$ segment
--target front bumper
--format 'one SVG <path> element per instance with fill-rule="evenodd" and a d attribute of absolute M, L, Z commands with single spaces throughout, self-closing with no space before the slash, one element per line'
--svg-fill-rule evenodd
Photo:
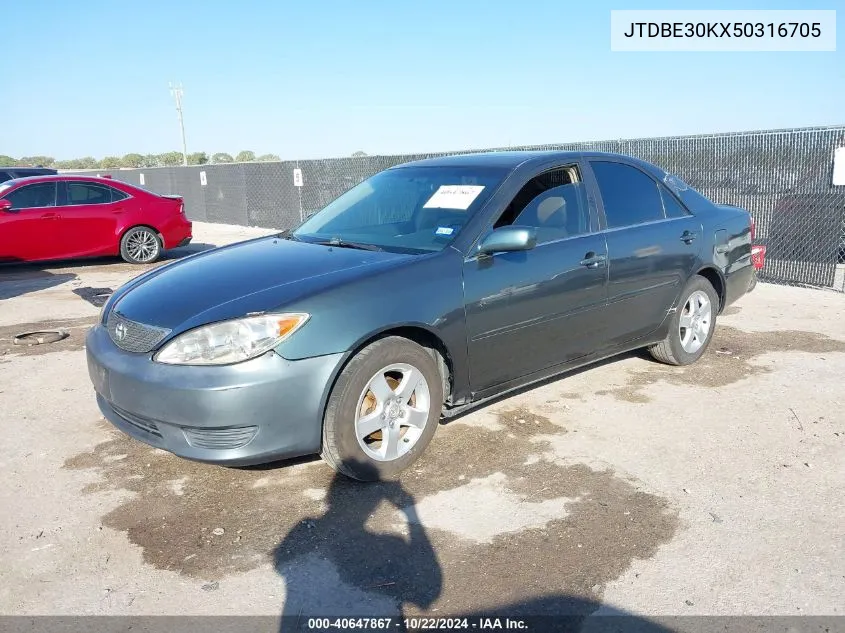
<path fill-rule="evenodd" d="M 256 464 L 319 452 L 323 411 L 328 391 L 345 355 L 337 354 L 295 361 L 286 360 L 272 351 L 252 360 L 228 366 L 179 366 L 154 363 L 150 355 L 126 352 L 114 345 L 104 327 L 99 324 L 89 331 L 86 341 L 88 369 L 102 414 L 114 425 L 132 437 L 185 458 L 234 466 Z"/>

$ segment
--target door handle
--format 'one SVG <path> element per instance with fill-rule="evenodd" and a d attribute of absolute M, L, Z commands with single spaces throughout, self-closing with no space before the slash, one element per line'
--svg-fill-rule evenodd
<path fill-rule="evenodd" d="M 58 219 L 59 215 L 56 213 L 46 213 L 41 215 L 41 219 Z"/>
<path fill-rule="evenodd" d="M 580 261 L 580 265 L 584 266 L 588 268 L 596 268 L 602 265 L 606 262 L 606 255 L 598 255 L 593 252 L 588 252 L 585 256 L 585 258 Z"/>
<path fill-rule="evenodd" d="M 684 243 L 689 244 L 696 239 L 698 233 L 688 231 L 684 231 L 680 238 Z"/>

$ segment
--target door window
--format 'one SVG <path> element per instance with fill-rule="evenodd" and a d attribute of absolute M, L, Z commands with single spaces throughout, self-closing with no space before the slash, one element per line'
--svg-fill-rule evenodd
<path fill-rule="evenodd" d="M 47 182 L 28 185 L 16 189 L 5 196 L 5 199 L 10 200 L 13 210 L 33 208 L 52 207 L 56 205 L 56 182 Z"/>
<path fill-rule="evenodd" d="M 90 183 L 69 182 L 67 185 L 67 205 L 85 205 L 106 204 L 112 202 L 112 189 L 106 186 Z"/>
<path fill-rule="evenodd" d="M 110 187 L 111 195 L 111 201 L 116 202 L 130 197 L 124 192 Z"/>
<path fill-rule="evenodd" d="M 608 229 L 629 226 L 664 219 L 663 202 L 656 182 L 642 171 L 627 164 L 605 161 L 591 161 L 591 166 L 595 175 L 603 203 Z"/>
<path fill-rule="evenodd" d="M 666 187 L 660 185 L 659 188 L 662 199 L 666 218 L 677 218 L 686 217 L 690 215 L 689 213 L 677 199 L 674 195 L 670 193 Z"/>
<path fill-rule="evenodd" d="M 529 181 L 517 194 L 494 225 L 495 228 L 510 225 L 535 227 L 537 231 L 537 240 L 539 244 L 584 234 L 590 232 L 589 213 L 583 184 L 580 180 L 577 170 L 574 166 L 543 173 Z"/>

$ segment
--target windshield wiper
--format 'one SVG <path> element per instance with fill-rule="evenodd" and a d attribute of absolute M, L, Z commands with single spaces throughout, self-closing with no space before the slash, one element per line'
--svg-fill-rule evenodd
<path fill-rule="evenodd" d="M 334 237 L 329 240 L 324 240 L 312 242 L 319 245 L 354 249 L 372 251 L 384 251 L 381 247 L 371 244 L 362 243 L 347 241 L 338 237 Z"/>

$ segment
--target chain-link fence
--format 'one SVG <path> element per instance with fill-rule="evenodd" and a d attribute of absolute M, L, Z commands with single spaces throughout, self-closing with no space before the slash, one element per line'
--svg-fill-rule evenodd
<path fill-rule="evenodd" d="M 676 174 L 714 201 L 737 205 L 751 212 L 756 222 L 756 243 L 767 247 L 761 279 L 778 283 L 845 289 L 845 187 L 832 185 L 834 149 L 845 144 L 845 126 L 745 133 L 526 146 L 494 149 L 609 151 L 640 157 Z M 376 173 L 394 165 L 418 159 L 466 152 L 448 152 L 437 154 L 350 157 L 332 159 L 103 171 L 118 179 L 142 185 L 156 192 L 183 195 L 188 215 L 192 220 L 286 229 L 292 227 L 348 189 Z M 302 187 L 295 186 L 293 173 L 301 169 Z"/>

